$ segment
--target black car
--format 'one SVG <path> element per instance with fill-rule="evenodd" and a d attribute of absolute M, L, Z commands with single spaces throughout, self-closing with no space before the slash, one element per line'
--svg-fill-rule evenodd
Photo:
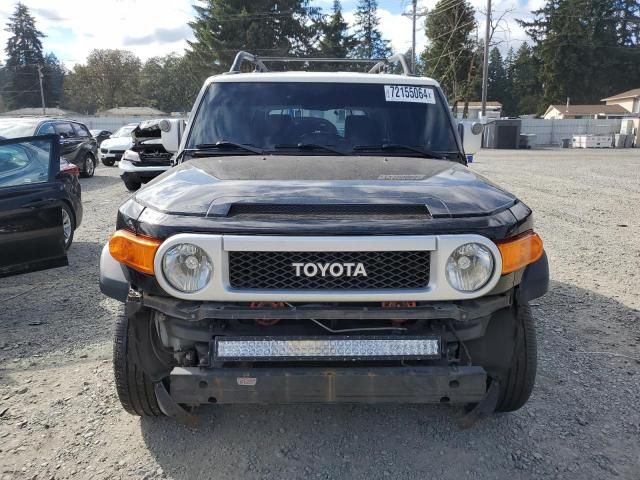
<path fill-rule="evenodd" d="M 79 195 L 79 185 L 72 170 L 78 167 L 68 168 L 62 164 L 65 171 L 61 172 L 60 149 L 57 134 L 44 136 L 8 139 L 0 139 L 0 253 L 0 277 L 63 266 L 67 265 L 65 230 L 65 212 L 73 217 L 75 224 L 79 226 L 82 216 L 82 208 Z"/>
<path fill-rule="evenodd" d="M 94 175 L 97 162 L 97 143 L 85 125 L 75 121 L 58 118 L 42 117 L 18 117 L 14 118 L 0 118 L 0 137 L 14 138 L 41 135 L 56 134 L 60 137 L 60 148 L 61 154 L 68 162 L 78 166 L 81 177 L 90 177 Z"/>
<path fill-rule="evenodd" d="M 98 148 L 101 145 L 102 141 L 107 139 L 111 137 L 112 133 L 111 131 L 98 129 L 91 129 L 90 132 L 92 136 L 96 139 L 97 144 Z"/>
<path fill-rule="evenodd" d="M 473 153 L 467 132 L 454 121 L 437 80 L 411 75 L 402 55 L 380 62 L 365 72 L 268 72 L 263 59 L 241 52 L 229 73 L 206 80 L 180 142 L 170 121 L 161 123 L 161 139 L 167 151 L 176 152 L 175 165 L 128 199 L 119 209 L 115 232 L 101 255 L 101 291 L 126 303 L 126 315 L 116 319 L 114 358 L 115 384 L 123 408 L 134 415 L 188 417 L 183 406 L 236 403 L 435 403 L 467 405 L 466 424 L 492 411 L 517 411 L 529 400 L 536 377 L 536 328 L 529 301 L 546 294 L 550 275 L 542 241 L 534 230 L 532 210 L 519 199 L 469 168 L 465 154 Z M 404 74 L 375 73 L 387 68 L 392 59 L 403 64 Z M 256 73 L 240 73 L 245 59 L 253 61 Z"/>

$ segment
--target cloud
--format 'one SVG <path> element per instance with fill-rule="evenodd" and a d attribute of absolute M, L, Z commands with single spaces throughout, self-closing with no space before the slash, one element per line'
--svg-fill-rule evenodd
<path fill-rule="evenodd" d="M 147 45 L 153 43 L 163 44 L 181 41 L 187 39 L 191 40 L 193 37 L 192 29 L 187 25 L 174 28 L 158 28 L 152 33 L 148 35 L 140 37 L 125 36 L 122 43 L 126 46 L 134 46 Z"/>
<path fill-rule="evenodd" d="M 63 21 L 67 19 L 60 15 L 57 11 L 46 8 L 33 8 L 31 13 L 37 17 L 40 17 L 50 21 Z"/>
<path fill-rule="evenodd" d="M 188 22 L 193 20 L 194 12 L 192 5 L 195 0 L 175 0 L 169 1 L 147 0 L 111 0 L 107 6 L 103 0 L 83 0 L 81 8 L 52 7 L 51 0 L 23 0 L 36 19 L 38 29 L 48 36 L 42 40 L 46 52 L 54 52 L 69 68 L 78 63 L 83 63 L 90 50 L 100 48 L 124 48 L 130 50 L 144 61 L 150 57 L 183 52 L 192 36 Z M 379 0 L 380 28 L 385 38 L 389 39 L 395 52 L 406 52 L 411 46 L 411 18 L 402 15 L 402 7 L 408 12 L 411 2 L 407 0 Z M 531 17 L 530 11 L 540 6 L 546 0 L 493 0 L 495 13 L 513 9 L 505 18 L 503 31 L 496 33 L 496 40 L 501 40 L 500 47 L 505 53 L 509 46 L 518 47 L 527 36 L 514 19 Z M 479 36 L 484 34 L 484 11 L 487 0 L 470 0 L 475 9 Z M 428 43 L 424 31 L 424 17 L 419 17 L 417 24 L 417 49 L 420 53 Z M 342 0 L 343 10 L 346 21 L 353 23 L 357 0 Z M 438 0 L 418 0 L 418 10 L 433 10 Z M 328 14 L 333 0 L 312 0 L 311 5 L 323 7 L 324 12 Z M 9 34 L 0 28 L 0 60 Z M 6 2 L 0 2 L 0 16 L 9 16 L 13 11 Z"/>
<path fill-rule="evenodd" d="M 103 0 L 83 0 L 81 8 L 65 8 L 62 3 L 53 8 L 50 0 L 22 0 L 28 7 L 36 20 L 37 28 L 47 35 L 43 40 L 43 47 L 46 52 L 52 52 L 69 67 L 79 63 L 84 63 L 89 52 L 94 49 L 105 48 L 128 48 L 143 60 L 156 56 L 177 52 L 181 53 L 187 45 L 186 39 L 190 38 L 190 29 L 187 24 L 193 19 L 194 13 L 192 6 L 193 0 L 158 1 L 154 0 L 111 0 L 107 6 Z M 9 34 L 0 28 L 0 48 L 5 45 Z M 62 35 L 54 34 L 55 30 L 66 29 L 70 34 Z M 0 57 L 5 53 L 1 48 Z"/>

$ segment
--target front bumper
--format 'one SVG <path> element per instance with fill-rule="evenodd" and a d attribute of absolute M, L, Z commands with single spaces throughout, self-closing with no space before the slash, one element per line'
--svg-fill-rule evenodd
<path fill-rule="evenodd" d="M 120 177 L 124 180 L 128 180 L 141 183 L 146 183 L 168 170 L 171 166 L 142 166 L 136 165 L 126 160 L 120 160 L 119 167 L 121 173 Z"/>
<path fill-rule="evenodd" d="M 473 366 L 456 367 L 436 366 L 414 367 L 353 367 L 345 368 L 309 367 L 253 368 L 174 368 L 170 376 L 171 396 L 176 403 L 193 404 L 219 403 L 224 404 L 321 403 L 472 403 L 480 401 L 486 393 L 487 375 L 483 367 Z"/>

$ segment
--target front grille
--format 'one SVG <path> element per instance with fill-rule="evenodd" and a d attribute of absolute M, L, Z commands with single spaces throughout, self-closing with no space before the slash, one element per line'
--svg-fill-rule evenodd
<path fill-rule="evenodd" d="M 311 289 L 326 290 L 334 289 L 338 290 L 391 289 L 396 290 L 426 288 L 429 282 L 430 251 L 338 252 L 244 252 L 234 251 L 229 253 L 229 279 L 231 287 L 235 289 L 286 290 L 307 290 Z M 296 275 L 294 263 L 313 264 L 363 264 L 367 276 L 362 275 L 348 276 L 344 274 L 348 267 L 343 267 L 343 275 L 334 277 L 328 269 L 323 277 L 318 266 L 317 275 L 309 277 L 305 275 L 303 268 L 299 266 L 300 276 Z M 355 267 L 351 267 L 352 273 L 357 273 Z M 340 271 L 336 266 L 334 273 Z"/>

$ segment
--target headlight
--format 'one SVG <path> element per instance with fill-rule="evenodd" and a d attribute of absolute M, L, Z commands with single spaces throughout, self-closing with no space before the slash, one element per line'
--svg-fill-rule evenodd
<path fill-rule="evenodd" d="M 121 159 L 126 160 L 133 162 L 139 162 L 140 160 L 139 154 L 137 152 L 130 150 L 126 150 L 123 155 Z"/>
<path fill-rule="evenodd" d="M 468 243 L 457 248 L 449 257 L 446 264 L 446 273 L 447 279 L 451 286 L 457 290 L 465 292 L 473 292 L 483 287 L 489 280 L 493 274 L 494 266 L 494 259 L 492 253 L 486 246 L 476 243 Z"/>
<path fill-rule="evenodd" d="M 185 243 L 173 246 L 164 254 L 162 265 L 164 276 L 171 286 L 183 292 L 190 293 L 196 292 L 203 289 L 208 283 L 211 277 L 213 270 L 213 264 L 210 258 L 202 248 L 192 244 Z"/>

